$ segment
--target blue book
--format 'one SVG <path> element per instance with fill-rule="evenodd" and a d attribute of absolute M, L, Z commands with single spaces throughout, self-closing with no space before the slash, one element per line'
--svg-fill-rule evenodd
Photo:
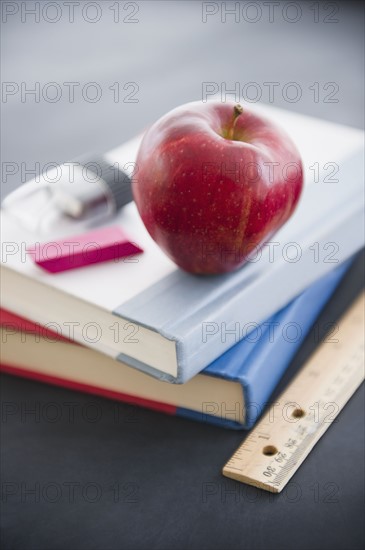
<path fill-rule="evenodd" d="M 200 373 L 184 385 L 167 384 L 102 354 L 61 338 L 59 334 L 42 331 L 42 327 L 3 310 L 0 319 L 3 345 L 0 369 L 6 373 L 23 377 L 145 407 L 166 413 L 235 429 L 250 428 L 262 412 L 272 393 L 315 320 L 349 266 L 348 261 L 314 284 L 274 316 L 251 331 L 246 338 L 237 343 Z"/>
<path fill-rule="evenodd" d="M 232 403 L 216 402 L 205 403 L 201 414 L 194 413 L 190 410 L 179 410 L 176 414 L 238 429 L 242 428 L 250 429 L 256 421 L 269 401 L 271 395 L 319 314 L 333 293 L 349 266 L 352 260 L 346 262 L 326 276 L 318 281 L 270 319 L 253 330 L 250 335 L 231 348 L 204 370 L 203 374 L 237 382 L 241 385 L 243 394 L 242 402 L 237 401 L 232 408 Z"/>

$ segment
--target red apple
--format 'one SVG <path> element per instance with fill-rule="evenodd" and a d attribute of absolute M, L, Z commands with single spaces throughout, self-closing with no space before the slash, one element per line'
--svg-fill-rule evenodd
<path fill-rule="evenodd" d="M 174 109 L 152 125 L 143 138 L 137 158 L 137 170 L 133 188 L 133 195 L 144 224 L 152 237 L 171 259 L 184 270 L 197 274 L 215 274 L 228 272 L 242 265 L 252 255 L 257 246 L 262 246 L 290 217 L 298 201 L 303 185 L 303 173 L 300 155 L 288 135 L 269 120 L 233 103 L 209 102 L 205 103 L 195 102 Z"/>

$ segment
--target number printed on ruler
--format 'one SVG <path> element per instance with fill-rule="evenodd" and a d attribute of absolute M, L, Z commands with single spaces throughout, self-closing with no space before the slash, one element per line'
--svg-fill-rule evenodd
<path fill-rule="evenodd" d="M 334 421 L 339 413 L 364 379 L 364 292 L 340 320 L 335 342 L 321 344 L 317 350 L 279 398 L 278 402 L 274 404 L 223 468 L 223 475 L 247 483 L 272 492 L 280 492 L 302 463 L 323 434 Z"/>

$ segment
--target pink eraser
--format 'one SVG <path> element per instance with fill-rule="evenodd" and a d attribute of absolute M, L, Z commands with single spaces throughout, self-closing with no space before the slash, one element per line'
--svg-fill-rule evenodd
<path fill-rule="evenodd" d="M 114 260 L 133 255 L 142 253 L 143 251 L 139 246 L 132 242 L 119 226 L 110 226 L 88 232 L 81 235 L 73 236 L 69 236 L 62 239 L 43 243 L 37 243 L 27 249 L 35 263 L 47 271 L 52 273 L 56 273 L 89 265 L 106 261 Z"/>

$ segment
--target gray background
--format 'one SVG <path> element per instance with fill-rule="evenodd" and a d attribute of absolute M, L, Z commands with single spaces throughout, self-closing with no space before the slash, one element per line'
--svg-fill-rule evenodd
<path fill-rule="evenodd" d="M 310 548 L 361 548 L 364 542 L 361 509 L 363 502 L 363 393 L 358 392 L 297 473 L 289 490 L 274 498 L 221 477 L 220 469 L 241 441 L 243 435 L 123 405 L 43 385 L 2 376 L 2 400 L 12 403 L 18 412 L 2 421 L 2 481 L 16 487 L 18 492 L 1 505 L 4 549 L 127 549 Z M 20 168 L 40 170 L 47 162 L 68 160 L 87 151 L 105 151 L 127 140 L 172 107 L 184 102 L 201 98 L 202 82 L 226 83 L 228 90 L 238 81 L 242 90 L 249 81 L 262 88 L 262 102 L 270 102 L 266 82 L 276 82 L 274 105 L 358 127 L 363 125 L 363 63 L 364 21 L 362 5 L 348 2 L 318 3 L 318 24 L 313 2 L 299 3 L 302 13 L 296 24 L 284 20 L 295 17 L 295 8 L 282 1 L 275 9 L 273 23 L 269 19 L 269 7 L 257 2 L 263 14 L 255 24 L 243 20 L 255 18 L 255 8 L 222 22 L 222 2 L 214 3 L 220 11 L 203 23 L 201 2 L 138 2 L 137 23 L 123 21 L 134 8 L 120 1 L 120 22 L 114 22 L 113 2 L 96 2 L 101 19 L 93 24 L 83 19 L 84 1 L 75 7 L 74 23 L 69 21 L 68 7 L 58 1 L 59 22 L 49 23 L 58 13 L 50 6 L 37 23 L 32 15 L 17 13 L 2 20 L 1 57 L 3 82 L 33 88 L 38 81 L 41 90 L 39 102 L 20 93 L 2 98 L 2 163 L 15 162 L 20 172 L 1 181 L 3 196 L 28 178 Z M 318 321 L 320 328 L 328 321 L 335 321 L 363 285 L 362 256 L 357 262 Z M 282 384 L 290 378 L 316 345 L 313 333 L 299 352 Z M 82 97 L 81 88 L 95 81 L 102 93 L 101 99 L 93 104 Z M 51 81 L 61 88 L 62 97 L 52 104 L 41 96 Z M 285 98 L 285 85 L 293 81 L 303 96 L 295 103 Z M 40 491 L 49 485 L 49 494 L 21 498 L 21 482 L 26 490 L 39 484 Z M 125 83 L 138 83 L 137 103 L 126 103 Z M 61 406 L 62 418 L 52 423 L 46 413 L 49 402 Z M 80 82 L 71 102 L 64 82 Z M 98 422 L 86 421 L 87 410 L 93 417 L 93 407 L 102 412 Z M 86 494 L 87 484 L 97 484 L 103 493 L 95 503 L 92 485 Z M 116 103 L 109 87 L 119 81 L 120 97 Z M 62 495 L 54 503 L 51 482 L 62 488 Z M 74 421 L 67 414 L 69 402 L 77 403 Z M 38 406 L 40 417 L 20 413 Z M 316 81 L 320 94 L 317 102 L 311 88 Z M 67 483 L 75 483 L 75 496 L 71 499 Z M 328 94 L 334 89 L 337 102 L 328 102 Z M 89 19 L 95 17 L 95 7 L 84 13 Z M 21 10 L 21 2 L 9 2 L 14 6 Z M 116 483 L 121 491 L 115 495 Z"/>

